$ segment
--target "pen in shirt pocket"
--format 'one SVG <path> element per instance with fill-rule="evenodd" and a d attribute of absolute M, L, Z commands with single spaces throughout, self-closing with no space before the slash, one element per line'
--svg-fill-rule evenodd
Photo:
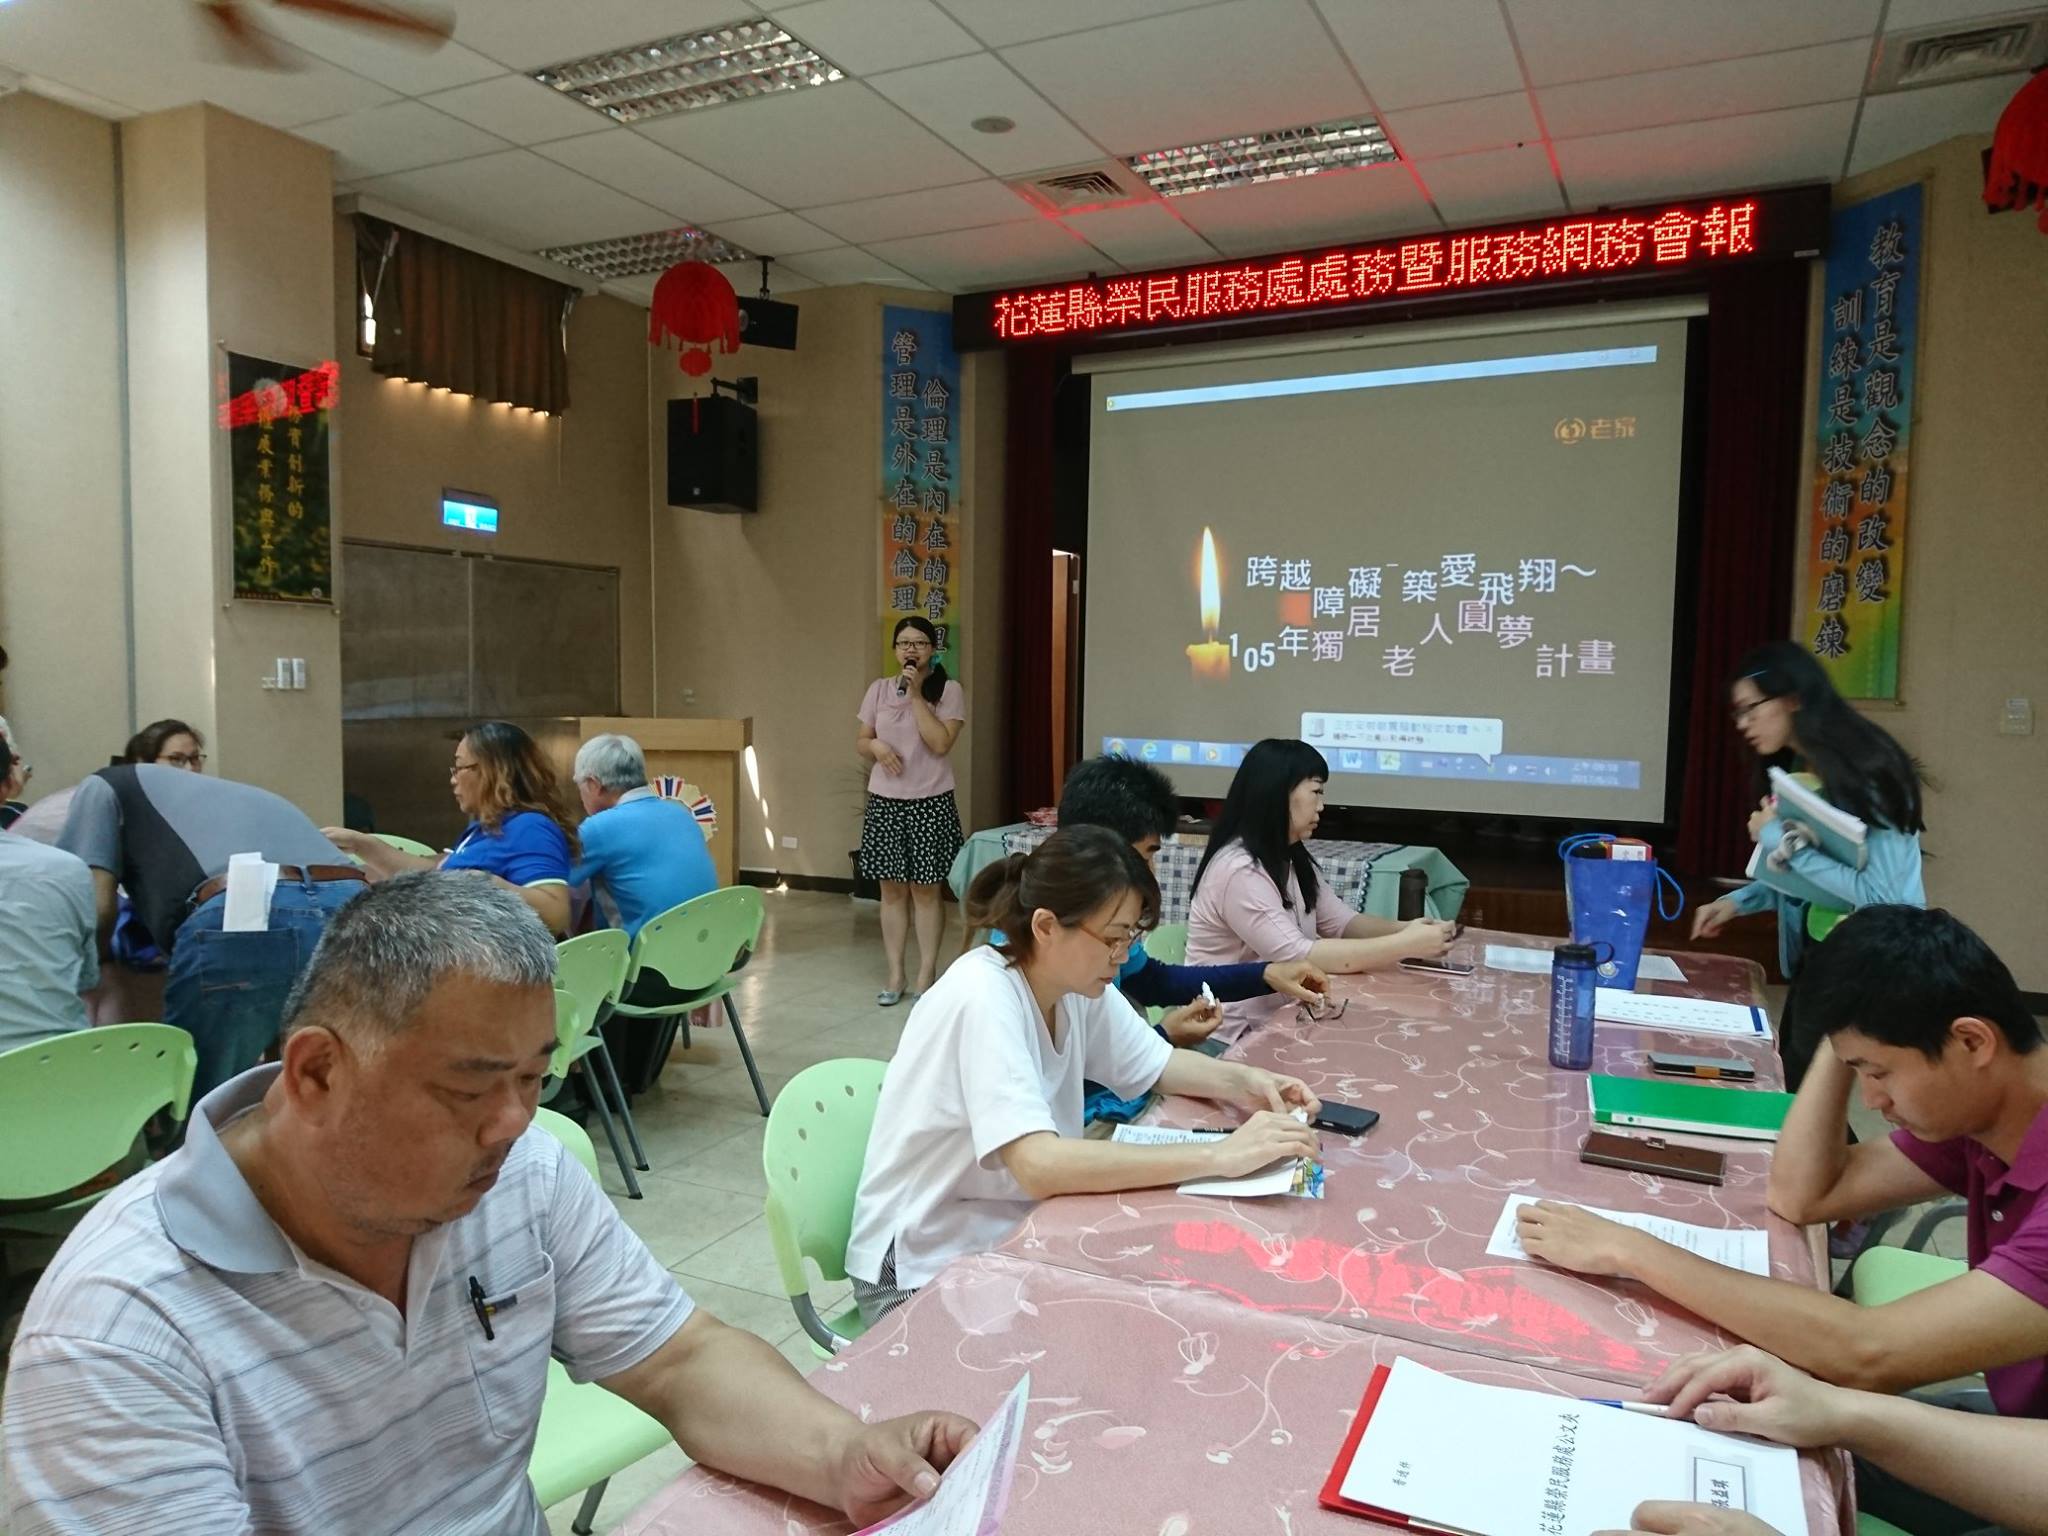
<path fill-rule="evenodd" d="M 498 1313 L 509 1309 L 517 1304 L 519 1295 L 515 1292 L 496 1298 L 488 1298 L 480 1282 L 473 1274 L 468 1280 L 468 1294 L 471 1305 L 487 1340 L 495 1340 L 495 1332 L 491 1319 Z"/>

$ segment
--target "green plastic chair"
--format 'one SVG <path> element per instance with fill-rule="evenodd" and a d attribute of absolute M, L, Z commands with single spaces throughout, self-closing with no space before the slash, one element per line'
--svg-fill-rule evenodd
<path fill-rule="evenodd" d="M 1165 964 L 1178 965 L 1185 963 L 1188 934 L 1187 924 L 1161 924 L 1145 936 L 1144 944 L 1147 955 Z M 1160 1024 L 1168 1010 L 1158 1006 L 1148 1006 L 1145 1011 L 1149 1021 L 1155 1026 Z"/>
<path fill-rule="evenodd" d="M 599 1094 L 609 1089 L 612 1107 L 623 1122 L 634 1168 L 647 1172 L 649 1164 L 602 1028 L 624 986 L 630 963 L 630 940 L 622 930 L 604 929 L 558 942 L 555 987 L 577 999 L 585 1032 L 578 1056 L 594 1056 L 602 1075 L 586 1071 L 586 1083 Z M 639 1198 L 637 1183 L 621 1159 L 631 1196 Z"/>
<path fill-rule="evenodd" d="M 782 1281 L 798 1319 L 820 1357 L 828 1358 L 866 1330 L 857 1305 L 827 1322 L 815 1309 L 805 1259 L 815 1263 L 827 1282 L 843 1281 L 857 1190 L 887 1064 L 878 1060 L 847 1058 L 819 1063 L 797 1074 L 778 1096 L 763 1137 L 763 1165 L 768 1187 L 764 1215 Z"/>
<path fill-rule="evenodd" d="M 687 1046 L 687 1014 L 712 1002 L 721 1001 L 763 1116 L 770 1115 L 770 1104 L 731 994 L 741 979 L 732 973 L 757 943 L 765 920 L 765 909 L 759 889 L 737 885 L 711 892 L 650 918 L 635 938 L 627 986 L 613 1010 L 618 1016 L 663 1020 L 671 1036 L 679 1024 Z M 633 1002 L 633 991 L 650 972 L 676 996 L 658 1003 Z M 655 1054 L 658 1061 L 665 1053 L 665 1046 Z"/>
<path fill-rule="evenodd" d="M 579 1536 L 590 1536 L 596 1513 L 610 1478 L 671 1442 L 665 1426 L 598 1384 L 573 1382 L 560 1362 L 550 1359 L 541 1415 L 529 1464 L 529 1478 L 544 1509 L 581 1490 L 585 1497 L 570 1527 Z M 597 1158 L 590 1137 L 571 1119 L 543 1107 L 536 1111 L 535 1126 L 559 1138 L 594 1180 L 598 1176 Z"/>
<path fill-rule="evenodd" d="M 642 1193 L 623 1147 L 596 1073 L 587 1068 L 586 1058 L 603 1051 L 603 1038 L 592 1030 L 590 1019 L 573 994 L 559 987 L 555 989 L 557 1046 L 549 1062 L 548 1077 L 558 1085 L 572 1071 L 580 1071 L 589 1088 L 588 1099 L 598 1118 L 632 1199 L 642 1198 Z M 553 1096 L 551 1090 L 543 1088 L 543 1099 Z"/>
<path fill-rule="evenodd" d="M 420 842 L 400 835 L 388 833 L 378 833 L 373 835 L 397 850 L 412 855 L 439 859 L 442 851 Z"/>
<path fill-rule="evenodd" d="M 1899 1247 L 1879 1246 L 1865 1249 L 1856 1259 L 1848 1277 L 1850 1297 L 1861 1306 L 1881 1306 L 1966 1273 L 1968 1266 L 1964 1261 Z"/>
<path fill-rule="evenodd" d="M 71 1032 L 0 1053 L 0 1201 L 34 1201 L 60 1195 L 115 1166 L 128 1156 L 148 1119 L 166 1107 L 177 1122 L 186 1118 L 197 1053 L 186 1031 L 158 1023 L 131 1023 Z M 103 1190 L 52 1208 L 76 1220 L 102 1196 Z"/>
<path fill-rule="evenodd" d="M 1911 1536 L 1909 1533 L 1887 1521 L 1873 1515 L 1859 1512 L 1857 1516 L 1857 1536 Z"/>

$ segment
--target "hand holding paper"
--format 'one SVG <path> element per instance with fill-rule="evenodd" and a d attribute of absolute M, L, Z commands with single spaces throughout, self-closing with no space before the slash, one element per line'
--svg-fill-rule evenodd
<path fill-rule="evenodd" d="M 1006 1507 L 1029 1399 L 1029 1373 L 1020 1379 L 987 1425 L 977 1434 L 970 1422 L 952 1414 L 924 1413 L 864 1427 L 849 1449 L 843 1505 L 850 1518 L 860 1522 L 894 1506 L 906 1490 L 918 1492 L 924 1499 L 861 1529 L 857 1536 L 886 1531 L 893 1536 L 995 1536 Z M 944 1479 L 935 1479 L 930 1462 L 946 1466 Z"/>
<path fill-rule="evenodd" d="M 1535 1258 L 1581 1273 L 1620 1273 L 1628 1241 L 1621 1229 L 1637 1231 L 1717 1263 L 1766 1278 L 1770 1274 L 1767 1233 L 1760 1229 L 1712 1228 L 1639 1213 L 1604 1210 L 1542 1201 L 1536 1197 L 1519 1194 L 1508 1197 L 1486 1251 L 1493 1256 L 1524 1259 Z"/>

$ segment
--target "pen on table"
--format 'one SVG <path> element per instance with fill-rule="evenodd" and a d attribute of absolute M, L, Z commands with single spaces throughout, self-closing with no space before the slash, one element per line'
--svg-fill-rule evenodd
<path fill-rule="evenodd" d="M 1589 1398 L 1581 1400 L 1591 1404 L 1660 1417 L 1668 1416 L 1668 1410 L 1664 1405 L 1641 1402 Z"/>

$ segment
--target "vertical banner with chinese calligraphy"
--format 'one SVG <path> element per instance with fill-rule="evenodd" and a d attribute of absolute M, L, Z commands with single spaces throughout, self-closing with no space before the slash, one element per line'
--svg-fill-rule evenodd
<path fill-rule="evenodd" d="M 1813 511 L 1808 541 L 1809 575 L 1799 618 L 1800 632 L 1847 698 L 1897 698 L 1916 335 L 1924 232 L 1923 187 L 1917 183 L 1834 213 L 1822 314 Z"/>
<path fill-rule="evenodd" d="M 959 358 L 954 348 L 951 313 L 886 305 L 883 314 L 881 486 L 882 671 L 898 671 L 890 635 L 903 618 L 914 614 L 928 619 L 939 632 L 938 659 L 957 677 L 957 644 L 960 615 L 958 564 L 960 504 Z"/>
<path fill-rule="evenodd" d="M 235 598 L 287 602 L 332 602 L 330 471 L 331 421 L 339 370 L 332 360 L 309 369 L 227 351 L 217 422 L 227 437 L 232 589 Z"/>

